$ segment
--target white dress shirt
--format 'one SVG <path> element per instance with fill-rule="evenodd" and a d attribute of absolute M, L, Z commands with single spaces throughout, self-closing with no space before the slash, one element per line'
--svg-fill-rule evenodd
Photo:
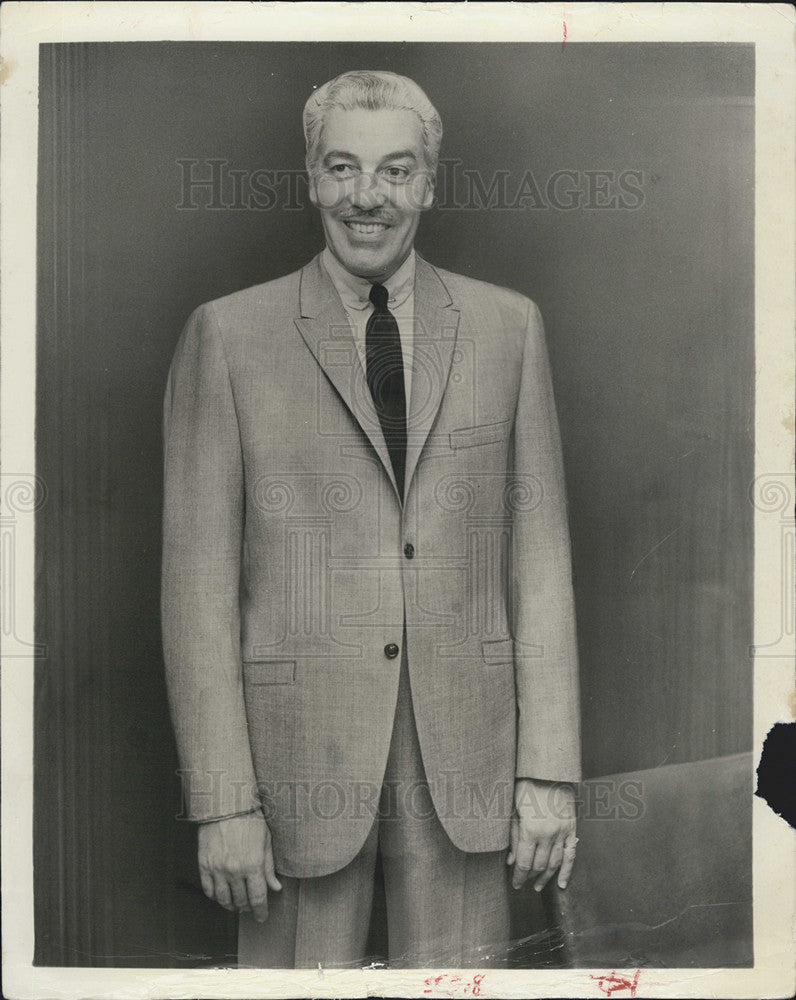
<path fill-rule="evenodd" d="M 411 392 L 414 325 L 415 252 L 414 248 L 399 269 L 383 283 L 388 292 L 388 308 L 395 317 L 398 327 L 403 359 L 405 394 L 408 419 Z M 363 369 L 366 375 L 366 328 L 368 320 L 374 309 L 369 297 L 372 282 L 348 272 L 327 247 L 322 253 L 322 261 L 339 295 L 351 326 L 357 350 Z"/>

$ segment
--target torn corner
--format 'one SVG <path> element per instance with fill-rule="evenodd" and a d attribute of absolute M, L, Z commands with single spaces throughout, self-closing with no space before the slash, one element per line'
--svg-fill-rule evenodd
<path fill-rule="evenodd" d="M 793 790 L 796 785 L 796 722 L 787 723 L 779 722 L 772 726 L 765 739 L 757 771 L 757 787 L 755 794 L 764 800 L 774 812 L 785 820 L 792 828 L 796 828 L 796 805 L 794 801 Z"/>

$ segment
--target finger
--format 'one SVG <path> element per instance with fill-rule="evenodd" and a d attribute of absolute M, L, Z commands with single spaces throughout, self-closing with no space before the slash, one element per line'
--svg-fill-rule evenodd
<path fill-rule="evenodd" d="M 246 889 L 249 907 L 256 921 L 261 923 L 265 921 L 268 915 L 267 890 L 266 880 L 261 872 L 257 872 L 247 877 L 246 882 Z"/>
<path fill-rule="evenodd" d="M 575 862 L 577 838 L 573 833 L 565 842 L 563 852 L 563 858 L 558 878 L 558 884 L 561 889 L 566 888 Z"/>
<path fill-rule="evenodd" d="M 214 885 L 212 875 L 208 872 L 200 869 L 200 877 L 202 888 L 206 896 L 210 899 L 214 899 Z"/>
<path fill-rule="evenodd" d="M 233 908 L 240 912 L 249 912 L 249 905 L 245 878 L 238 876 L 229 880 L 232 897 Z"/>
<path fill-rule="evenodd" d="M 538 840 L 532 866 L 532 872 L 534 877 L 540 876 L 546 869 L 548 864 L 553 842 L 550 838 L 543 838 Z"/>
<path fill-rule="evenodd" d="M 518 837 L 519 837 L 519 822 L 516 816 L 512 818 L 510 826 L 510 846 L 506 861 L 507 865 L 512 865 L 515 860 Z"/>
<path fill-rule="evenodd" d="M 214 886 L 213 898 L 224 908 L 228 910 L 234 910 L 230 889 L 226 879 L 222 876 L 213 874 L 213 888 Z"/>
<path fill-rule="evenodd" d="M 516 857 L 512 881 L 513 888 L 518 889 L 525 883 L 532 868 L 536 845 L 536 841 L 523 839 L 521 832 L 517 846 L 516 853 Z"/>
<path fill-rule="evenodd" d="M 512 878 L 512 885 L 514 889 L 518 889 L 522 887 L 527 880 L 531 871 L 531 867 L 526 867 L 516 862 L 514 868 Z"/>
<path fill-rule="evenodd" d="M 264 865 L 264 875 L 268 887 L 275 891 L 280 891 L 282 886 L 277 877 L 275 870 L 272 846 L 270 840 L 265 850 Z"/>
<path fill-rule="evenodd" d="M 535 882 L 534 887 L 535 891 L 541 891 L 561 865 L 563 859 L 564 845 L 564 839 L 559 836 L 554 843 L 549 855 L 549 859 L 545 870 Z"/>

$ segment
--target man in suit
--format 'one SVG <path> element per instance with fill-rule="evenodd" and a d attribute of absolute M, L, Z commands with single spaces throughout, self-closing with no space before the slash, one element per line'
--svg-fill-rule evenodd
<path fill-rule="evenodd" d="M 281 968 L 355 964 L 364 958 L 377 854 L 385 872 L 390 964 L 439 967 L 492 964 L 507 945 L 509 884 L 567 882 L 575 852 L 574 783 L 580 778 L 577 664 L 568 529 L 559 437 L 540 314 L 523 295 L 435 268 L 412 249 L 420 216 L 431 204 L 443 125 L 417 84 L 390 72 L 346 72 L 312 93 L 303 112 L 310 191 L 323 223 L 327 247 L 301 271 L 197 308 L 177 344 L 166 391 L 163 625 L 167 677 L 188 816 L 199 825 L 199 866 L 205 893 L 240 915 L 239 964 Z"/>

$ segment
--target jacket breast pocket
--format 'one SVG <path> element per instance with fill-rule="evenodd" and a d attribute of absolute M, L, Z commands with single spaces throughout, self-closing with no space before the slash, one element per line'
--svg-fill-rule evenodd
<path fill-rule="evenodd" d="M 449 444 L 451 449 L 455 450 L 489 444 L 496 443 L 502 440 L 507 436 L 510 426 L 510 420 L 455 429 L 449 432 Z"/>
<path fill-rule="evenodd" d="M 243 666 L 244 676 L 247 687 L 253 687 L 275 685 L 287 685 L 295 683 L 295 676 L 296 660 L 243 660 Z"/>
<path fill-rule="evenodd" d="M 482 641 L 482 654 L 484 662 L 488 664 L 500 664 L 513 663 L 514 659 L 514 642 L 512 638 L 500 639 L 502 640 Z"/>

